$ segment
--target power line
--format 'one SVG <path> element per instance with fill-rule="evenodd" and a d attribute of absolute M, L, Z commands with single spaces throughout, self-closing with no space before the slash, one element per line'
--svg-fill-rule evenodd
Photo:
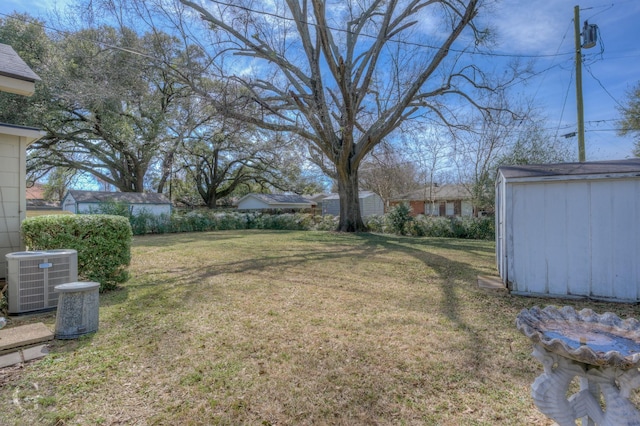
<path fill-rule="evenodd" d="M 626 107 L 620 103 L 606 88 L 601 81 L 601 80 L 596 77 L 593 73 L 590 65 L 585 65 L 585 67 L 591 76 L 600 86 L 611 99 L 620 107 L 624 109 Z"/>
<path fill-rule="evenodd" d="M 457 53 L 462 53 L 472 55 L 494 57 L 517 58 L 525 59 L 546 58 L 551 58 L 569 56 L 573 54 L 571 51 L 552 54 L 528 54 L 499 52 L 477 51 L 471 51 L 464 49 L 460 49 L 450 48 L 449 51 Z M 210 0 L 210 2 L 225 6 L 237 8 L 249 12 L 268 16 L 288 21 L 295 22 L 295 19 L 269 12 L 215 0 Z M 439 49 L 440 46 L 431 45 L 403 40 L 398 40 L 390 39 L 389 41 L 399 44 L 416 47 L 430 49 Z M 39 22 L 31 22 L 43 28 L 63 34 L 67 34 L 69 32 L 48 26 Z M 333 31 L 345 33 L 351 33 L 349 30 L 328 26 L 326 27 Z M 312 22 L 304 21 L 301 23 L 317 28 L 318 24 Z M 363 33 L 361 36 L 377 40 L 377 36 Z M 19 19 L 9 14 L 0 13 L 1 16 L 12 19 Z M 129 53 L 140 54 L 142 53 L 133 51 Z M 21 21 L 28 22 L 26 19 Z"/>
<path fill-rule="evenodd" d="M 562 121 L 569 93 L 570 88 L 573 80 L 573 73 L 572 71 L 571 75 L 565 96 L 563 103 L 559 121 L 558 120 L 559 126 Z M 557 139 L 560 128 L 558 127 L 554 136 L 555 139 Z"/>

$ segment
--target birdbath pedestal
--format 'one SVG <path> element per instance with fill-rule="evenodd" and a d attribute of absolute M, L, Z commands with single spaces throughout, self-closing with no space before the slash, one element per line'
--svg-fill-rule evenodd
<path fill-rule="evenodd" d="M 640 361 L 640 322 L 634 319 L 622 320 L 611 312 L 599 315 L 588 309 L 577 312 L 571 307 L 557 308 L 549 306 L 543 309 L 537 307 L 522 310 L 516 320 L 517 328 L 534 343 L 533 356 L 543 364 L 544 371 L 531 386 L 533 401 L 540 411 L 561 426 L 576 426 L 576 419 L 582 418 L 582 425 L 616 426 L 640 425 L 640 412 L 629 400 L 630 393 L 640 386 L 640 373 L 637 368 Z M 580 390 L 568 397 L 570 384 L 577 376 L 580 382 Z M 604 399 L 604 410 L 599 402 Z"/>

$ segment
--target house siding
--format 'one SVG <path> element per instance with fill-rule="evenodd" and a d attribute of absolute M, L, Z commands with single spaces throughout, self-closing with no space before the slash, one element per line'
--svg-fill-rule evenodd
<path fill-rule="evenodd" d="M 366 217 L 374 215 L 384 215 L 384 202 L 376 193 L 361 193 L 359 201 L 361 216 Z M 340 216 L 340 198 L 336 195 L 325 198 L 322 202 L 322 214 L 327 215 Z"/>
<path fill-rule="evenodd" d="M 124 204 L 128 206 L 132 214 L 137 215 L 142 213 L 151 214 L 156 216 L 163 215 L 171 215 L 172 205 L 168 202 L 159 203 L 153 202 L 153 198 L 147 202 L 140 202 L 140 194 L 136 193 L 113 193 L 114 197 L 109 193 L 98 193 L 94 196 L 92 192 L 78 191 L 71 190 L 65 196 L 62 201 L 62 210 L 77 214 L 90 214 L 100 211 L 100 206 L 105 203 L 113 201 Z M 124 198 L 128 195 L 132 196 Z"/>
<path fill-rule="evenodd" d="M 3 215 L 0 219 L 0 278 L 6 278 L 7 274 L 6 265 L 6 254 L 24 250 L 24 246 L 19 232 L 21 222 L 26 218 L 26 182 L 22 179 L 26 174 L 25 152 L 27 144 L 26 138 L 12 135 L 0 134 L 0 171 L 0 208 Z"/>
<path fill-rule="evenodd" d="M 403 203 L 408 203 L 412 209 L 411 216 L 425 215 L 442 216 L 465 216 L 470 217 L 474 215 L 473 206 L 470 199 L 470 195 L 467 189 L 461 185 L 446 184 L 441 186 L 428 187 L 405 194 L 403 194 L 396 199 L 390 201 L 390 207 L 394 207 Z"/>

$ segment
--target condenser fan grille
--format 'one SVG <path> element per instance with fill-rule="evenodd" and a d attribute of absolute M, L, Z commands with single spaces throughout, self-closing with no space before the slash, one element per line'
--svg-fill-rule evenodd
<path fill-rule="evenodd" d="M 11 253 L 7 255 L 8 269 L 8 291 L 9 313 L 21 313 L 56 308 L 58 300 L 58 295 L 54 290 L 55 286 L 65 283 L 77 281 L 77 252 L 73 250 L 50 250 L 52 251 Z"/>

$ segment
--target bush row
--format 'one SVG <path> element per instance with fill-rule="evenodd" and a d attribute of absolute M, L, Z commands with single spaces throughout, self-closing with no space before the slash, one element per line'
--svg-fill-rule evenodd
<path fill-rule="evenodd" d="M 420 237 L 424 236 L 429 237 L 439 237 L 469 239 L 492 240 L 495 238 L 495 223 L 493 217 L 483 217 L 479 218 L 465 217 L 436 217 L 420 215 L 413 217 L 400 226 L 397 222 L 393 222 L 388 214 L 383 216 L 370 216 L 365 221 L 371 232 L 388 233 Z"/>
<path fill-rule="evenodd" d="M 161 215 L 154 215 L 146 213 L 137 214 L 129 218 L 134 235 L 140 235 L 158 233 L 193 232 L 224 230 L 249 229 L 296 230 L 333 230 L 337 228 L 337 219 L 331 216 L 314 216 L 310 214 L 287 213 L 281 214 L 273 214 L 226 212 L 202 210 L 203 211 L 193 211 L 185 214 Z"/>
<path fill-rule="evenodd" d="M 338 219 L 333 216 L 314 216 L 309 214 L 287 213 L 276 215 L 271 214 L 211 211 L 203 210 L 169 216 L 160 216 L 144 213 L 129 217 L 134 236 L 155 233 L 167 233 L 246 229 L 299 230 L 314 230 L 331 231 L 337 229 Z M 461 218 L 433 217 L 421 215 L 412 217 L 398 207 L 383 216 L 370 216 L 364 219 L 371 232 L 385 233 L 414 236 L 443 237 L 494 240 L 494 221 L 493 217 L 473 218 Z"/>

